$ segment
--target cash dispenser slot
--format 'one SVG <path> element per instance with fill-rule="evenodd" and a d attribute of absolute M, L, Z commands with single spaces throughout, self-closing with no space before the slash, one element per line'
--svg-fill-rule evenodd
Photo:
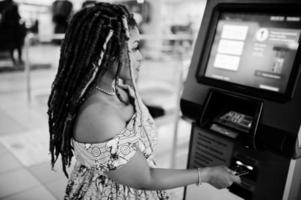
<path fill-rule="evenodd" d="M 206 102 L 200 119 L 198 125 L 202 128 L 217 134 L 223 135 L 223 136 L 231 139 L 247 148 L 256 149 L 256 136 L 258 125 L 260 118 L 262 110 L 263 104 L 261 100 L 245 96 L 238 95 L 227 92 L 212 89 L 208 94 Z"/>

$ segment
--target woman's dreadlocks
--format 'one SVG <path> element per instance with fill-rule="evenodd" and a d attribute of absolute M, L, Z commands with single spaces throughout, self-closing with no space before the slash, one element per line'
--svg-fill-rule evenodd
<path fill-rule="evenodd" d="M 68 178 L 66 167 L 70 166 L 73 155 L 73 149 L 71 144 L 71 140 L 73 133 L 73 125 L 79 108 L 85 100 L 89 92 L 95 85 L 98 76 L 102 76 L 106 71 L 114 62 L 118 61 L 118 69 L 115 79 L 118 80 L 118 74 L 123 64 L 120 58 L 125 55 L 121 52 L 126 48 L 126 43 L 128 39 L 128 34 L 127 25 L 134 28 L 136 23 L 132 16 L 123 5 L 115 5 L 107 3 L 98 3 L 91 7 L 85 8 L 76 13 L 72 19 L 66 33 L 61 49 L 58 71 L 52 85 L 51 92 L 48 102 L 48 111 L 49 121 L 50 141 L 51 163 L 53 167 L 60 154 L 61 155 L 63 171 Z M 125 18 L 128 24 L 123 24 Z"/>

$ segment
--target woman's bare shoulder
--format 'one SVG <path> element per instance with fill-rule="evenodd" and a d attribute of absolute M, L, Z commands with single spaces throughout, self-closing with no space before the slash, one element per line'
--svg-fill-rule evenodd
<path fill-rule="evenodd" d="M 110 102 L 102 101 L 98 101 L 93 98 L 83 104 L 79 112 L 77 119 L 75 123 L 74 132 L 74 137 L 77 141 L 91 143 L 95 143 L 104 142 L 112 138 L 118 134 L 126 125 L 123 119 L 120 114 L 120 111 L 115 108 Z"/>

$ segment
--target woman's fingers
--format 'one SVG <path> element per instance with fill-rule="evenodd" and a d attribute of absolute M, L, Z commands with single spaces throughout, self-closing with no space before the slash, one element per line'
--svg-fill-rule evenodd
<path fill-rule="evenodd" d="M 235 172 L 232 170 L 224 166 L 217 166 L 211 168 L 211 175 L 208 177 L 211 177 L 209 183 L 215 187 L 219 189 L 225 188 L 230 186 L 234 183 L 233 182 L 240 184 L 241 182 L 241 180 L 239 176 L 235 176 Z"/>
<path fill-rule="evenodd" d="M 228 168 L 227 167 L 227 172 L 231 174 L 231 175 L 235 175 L 236 172 Z"/>
<path fill-rule="evenodd" d="M 240 177 L 235 175 L 236 173 L 236 172 L 228 168 L 227 167 L 227 171 L 230 175 L 232 181 L 239 184 L 241 183 L 241 178 Z"/>
<path fill-rule="evenodd" d="M 232 178 L 233 182 L 240 184 L 241 182 L 241 178 L 238 176 L 232 175 Z"/>

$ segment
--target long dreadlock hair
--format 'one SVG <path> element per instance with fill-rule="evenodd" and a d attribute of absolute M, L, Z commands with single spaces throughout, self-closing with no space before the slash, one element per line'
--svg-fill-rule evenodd
<path fill-rule="evenodd" d="M 118 67 L 115 80 L 118 80 L 119 74 L 121 67 L 129 67 L 130 63 L 129 56 L 127 52 L 127 42 L 129 38 L 128 26 L 133 27 L 137 26 L 135 21 L 125 6 L 116 4 L 102 3 L 98 3 L 91 7 L 85 8 L 76 13 L 69 24 L 61 49 L 58 71 L 52 85 L 51 92 L 48 102 L 49 130 L 50 134 L 50 142 L 51 164 L 53 169 L 60 154 L 61 156 L 63 171 L 68 178 L 66 167 L 70 167 L 72 156 L 73 158 L 73 148 L 71 144 L 71 140 L 73 133 L 74 120 L 76 119 L 78 110 L 87 97 L 88 93 L 96 84 L 97 77 L 102 76 L 106 71 L 114 62 L 118 62 Z M 126 59 L 127 63 L 121 63 Z M 116 95 L 121 99 L 120 94 Z"/>

